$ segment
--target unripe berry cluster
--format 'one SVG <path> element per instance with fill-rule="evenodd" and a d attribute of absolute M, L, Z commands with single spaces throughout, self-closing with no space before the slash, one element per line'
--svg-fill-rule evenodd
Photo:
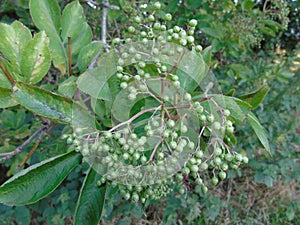
<path fill-rule="evenodd" d="M 104 131 L 92 130 L 88 128 L 75 128 L 73 134 L 67 137 L 67 143 L 74 145 L 76 151 L 81 152 L 85 161 L 97 166 L 95 170 L 103 176 L 97 184 L 110 183 L 113 187 L 117 185 L 123 198 L 144 203 L 148 199 L 158 199 L 165 196 L 172 190 L 174 182 L 180 183 L 179 194 L 190 190 L 190 185 L 200 185 L 203 192 L 207 192 L 209 184 L 216 184 L 221 180 L 225 179 L 228 169 L 235 169 L 243 163 L 247 163 L 248 159 L 230 148 L 229 137 L 233 135 L 234 128 L 230 110 L 223 108 L 214 100 L 213 96 L 194 97 L 191 91 L 187 90 L 185 76 L 181 72 L 186 68 L 178 62 L 189 52 L 197 56 L 201 55 L 202 47 L 195 44 L 194 32 L 197 25 L 197 20 L 193 19 L 189 21 L 186 29 L 178 26 L 168 27 L 173 15 L 167 14 L 162 18 L 156 17 L 156 12 L 162 8 L 161 3 L 157 2 L 152 5 L 151 12 L 146 12 L 139 16 L 134 17 L 132 25 L 128 27 L 128 36 L 123 38 L 117 38 L 113 41 L 118 57 L 115 76 L 120 80 L 120 94 L 128 100 L 128 104 L 135 103 L 142 99 L 150 103 L 126 121 L 119 122 L 113 127 Z M 210 180 L 204 179 L 209 170 Z"/>

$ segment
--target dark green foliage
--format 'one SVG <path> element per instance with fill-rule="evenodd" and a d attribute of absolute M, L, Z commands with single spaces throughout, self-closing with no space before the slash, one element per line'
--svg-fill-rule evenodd
<path fill-rule="evenodd" d="M 242 0 L 235 4 L 232 0 L 200 1 L 160 1 L 143 9 L 143 1 L 110 0 L 109 3 L 121 9 L 117 10 L 108 9 L 107 43 L 121 51 L 120 43 L 128 45 L 128 38 L 142 42 L 144 37 L 140 30 L 147 31 L 146 36 L 150 41 L 153 36 L 161 34 L 159 29 L 163 25 L 173 29 L 172 34 L 164 33 L 163 37 L 178 45 L 187 46 L 193 51 L 175 71 L 180 84 L 193 101 L 200 101 L 207 117 L 213 115 L 218 119 L 217 107 L 230 110 L 230 115 L 225 117 L 231 124 L 224 135 L 224 145 L 229 152 L 226 157 L 223 149 L 212 150 L 208 141 L 210 132 L 206 129 L 198 144 L 204 152 L 195 152 L 179 174 L 175 183 L 173 179 L 162 180 L 163 184 L 138 187 L 119 183 L 112 178 L 115 170 L 103 172 L 105 165 L 116 161 L 139 166 L 143 163 L 142 156 L 135 152 L 125 155 L 118 150 L 122 144 L 116 144 L 117 140 L 127 137 L 126 133 L 121 133 L 121 137 L 107 137 L 100 145 L 108 144 L 109 154 L 99 163 L 97 156 L 90 154 L 93 144 L 114 132 L 94 135 L 95 128 L 101 131 L 111 129 L 118 121 L 125 121 L 145 109 L 159 106 L 158 101 L 150 96 L 136 96 L 139 78 L 132 76 L 140 73 L 142 68 L 153 77 L 172 69 L 172 63 L 158 69 L 154 61 L 145 61 L 147 65 L 126 65 L 113 53 L 105 55 L 105 44 L 91 41 L 101 38 L 102 8 L 95 3 L 97 10 L 82 1 L 32 0 L 6 0 L 0 2 L 0 109 L 0 155 L 13 151 L 24 142 L 47 121 L 51 121 L 51 127 L 31 157 L 22 165 L 27 154 L 38 141 L 38 135 L 22 152 L 0 164 L 0 202 L 9 205 L 31 205 L 11 207 L 0 204 L 0 224 L 98 224 L 102 217 L 101 224 L 137 224 L 146 219 L 148 223 L 179 224 L 297 224 L 300 219 L 300 203 L 298 193 L 300 177 L 299 80 L 300 46 L 296 44 L 299 37 L 299 3 L 295 1 L 260 1 Z M 201 170 L 196 160 L 203 159 L 201 153 L 209 157 L 208 169 L 200 172 L 201 180 L 194 178 L 191 172 Z M 142 137 L 152 135 L 140 125 L 133 130 L 139 137 L 125 140 L 132 142 L 143 141 Z M 191 38 L 178 41 L 173 33 L 177 29 L 193 33 L 195 41 Z M 220 85 L 206 98 L 205 88 L 214 77 Z M 154 115 L 149 110 L 131 124 L 142 124 Z M 161 87 L 158 82 L 149 82 L 147 87 L 154 93 L 160 93 Z M 219 130 L 222 123 L 210 123 L 200 125 Z M 149 159 L 153 149 L 150 145 L 143 156 Z M 118 66 L 123 68 L 121 79 L 116 77 Z M 178 145 L 176 141 L 165 138 L 167 145 Z M 197 133 L 190 132 L 191 141 L 197 139 Z M 133 79 L 137 79 L 130 91 L 127 87 Z M 80 134 L 86 127 L 90 127 L 84 134 L 84 140 Z M 6 68 L 12 79 L 8 80 L 4 68 Z M 148 190 L 154 190 L 156 194 L 147 194 Z M 145 200 L 158 199 L 162 196 L 168 196 L 160 200 Z M 129 74 L 129 80 L 122 79 Z M 79 96 L 79 89 L 85 93 Z M 126 98 L 119 94 L 126 92 Z M 158 164 L 166 161 L 158 159 Z M 172 50 L 169 44 L 167 52 Z M 95 113 L 95 119 L 89 115 Z M 68 41 L 72 43 L 71 50 Z"/>

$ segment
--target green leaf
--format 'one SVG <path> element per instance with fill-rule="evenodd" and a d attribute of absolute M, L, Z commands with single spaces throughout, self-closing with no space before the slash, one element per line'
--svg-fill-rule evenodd
<path fill-rule="evenodd" d="M 108 85 L 108 81 L 110 77 L 114 75 L 117 71 L 116 69 L 117 65 L 118 57 L 114 52 L 111 52 L 100 58 L 97 62 L 98 66 L 92 70 L 87 71 L 81 75 L 78 79 L 77 84 L 79 89 L 85 93 L 86 93 L 95 98 L 97 98 L 105 100 L 110 100 L 111 98 L 111 92 Z"/>
<path fill-rule="evenodd" d="M 86 127 L 94 127 L 94 121 L 87 110 L 80 105 L 70 99 L 56 94 L 47 90 L 27 84 L 21 82 L 17 82 L 14 88 L 12 96 L 16 101 L 29 110 L 41 116 L 57 122 L 70 124 L 72 121 L 72 124 L 76 123 L 77 125 L 81 124 Z"/>
<path fill-rule="evenodd" d="M 252 106 L 252 109 L 254 109 L 258 107 L 265 97 L 269 91 L 271 89 L 266 85 L 263 86 L 257 90 L 251 93 L 241 96 L 239 96 L 240 99 L 248 103 Z"/>
<path fill-rule="evenodd" d="M 243 122 L 245 118 L 245 114 L 244 113 L 240 107 L 235 101 L 232 97 L 221 95 L 215 95 L 217 96 L 213 96 L 213 98 L 222 108 L 230 110 L 230 115 L 236 122 L 241 123 Z"/>
<path fill-rule="evenodd" d="M 30 0 L 29 4 L 31 16 L 36 26 L 41 30 L 47 31 L 45 32 L 48 33 L 54 33 L 58 34 L 60 31 L 61 24 L 61 20 L 60 15 L 61 15 L 59 6 L 57 0 Z"/>
<path fill-rule="evenodd" d="M 66 52 L 61 42 L 60 34 L 61 24 L 61 15 L 60 8 L 56 0 L 30 0 L 29 4 L 30 12 L 32 18 L 34 23 L 39 29 L 45 31 L 50 40 L 50 47 L 52 55 L 53 61 L 55 67 L 60 69 L 60 70 L 64 75 L 66 66 L 67 57 Z"/>
<path fill-rule="evenodd" d="M 103 43 L 99 42 L 94 42 L 96 43 L 91 43 L 82 48 L 78 56 L 78 67 L 80 71 L 80 72 L 84 72 L 88 67 L 94 58 L 103 47 Z"/>
<path fill-rule="evenodd" d="M 93 36 L 92 31 L 90 27 L 87 23 L 84 23 L 84 24 L 81 31 L 79 36 L 74 40 L 72 42 L 72 51 L 73 59 L 77 61 L 77 58 L 80 51 L 83 47 L 91 43 L 92 39 Z"/>
<path fill-rule="evenodd" d="M 51 59 L 49 47 L 49 40 L 46 35 L 43 31 L 34 36 L 34 38 L 28 42 L 28 43 L 22 52 L 21 57 L 21 72 L 23 76 L 27 77 L 29 83 L 35 84 L 42 80 L 43 77 L 45 76 L 49 69 L 51 65 Z"/>
<path fill-rule="evenodd" d="M 264 147 L 266 151 L 269 155 L 271 155 L 270 148 L 268 140 L 267 135 L 264 129 L 260 123 L 257 117 L 251 112 L 249 112 L 249 114 L 247 116 L 247 122 L 250 124 L 261 143 Z"/>
<path fill-rule="evenodd" d="M 17 105 L 18 104 L 11 96 L 11 90 L 2 88 L 0 86 L 0 108 L 6 108 Z"/>
<path fill-rule="evenodd" d="M 185 91 L 190 92 L 191 92 L 197 88 L 202 80 L 205 76 L 207 74 L 208 68 L 202 56 L 194 51 L 187 51 L 182 58 L 180 62 L 177 66 L 178 75 L 181 86 Z"/>
<path fill-rule="evenodd" d="M 61 19 L 61 28 L 62 30 L 61 35 L 62 41 L 63 43 L 67 43 L 68 39 L 68 37 L 71 37 L 71 40 L 75 40 L 80 33 L 84 25 L 85 21 L 84 12 L 83 14 L 83 9 L 77 0 L 67 5 L 63 11 Z"/>
<path fill-rule="evenodd" d="M 211 62 L 212 52 L 212 48 L 213 50 L 212 46 L 209 46 L 205 48 L 201 53 L 203 57 L 203 59 L 208 66 L 210 66 Z"/>
<path fill-rule="evenodd" d="M 0 23 L 0 52 L 7 58 L 14 69 L 18 74 L 19 72 L 20 64 L 19 51 L 19 47 L 18 43 L 20 43 L 16 40 L 15 33 L 14 29 L 10 26 L 6 24 L 2 23 Z"/>
<path fill-rule="evenodd" d="M 81 155 L 75 152 L 71 152 L 66 154 L 54 157 L 36 164 L 20 172 L 8 180 L 2 185 L 0 187 L 0 202 L 6 205 L 23 205 L 35 203 L 49 194 L 57 188 L 62 182 L 69 173 L 80 163 L 81 159 Z"/>
<path fill-rule="evenodd" d="M 0 68 L 0 88 L 10 89 L 12 85 L 11 84 L 4 74 Z"/>
<path fill-rule="evenodd" d="M 19 48 L 19 52 L 23 52 L 22 51 L 27 44 L 32 38 L 31 32 L 30 31 L 25 25 L 18 21 L 14 21 L 11 25 L 15 32 L 15 40 L 17 41 Z"/>
<path fill-rule="evenodd" d="M 78 77 L 72 76 L 70 77 L 66 80 L 63 82 L 59 84 L 58 92 L 69 98 L 72 98 L 74 95 L 77 88 L 76 84 L 77 78 Z"/>
<path fill-rule="evenodd" d="M 66 123 L 70 123 L 72 119 L 72 105 L 73 103 L 71 99 L 60 96 L 54 93 L 38 87 L 32 86 L 26 83 L 18 82 L 14 87 L 13 94 L 13 98 L 23 106 L 29 110 L 43 117 L 51 119 L 58 122 Z"/>
<path fill-rule="evenodd" d="M 104 205 L 106 189 L 106 185 L 99 187 L 97 185 L 97 181 L 101 179 L 101 176 L 91 167 L 88 172 L 86 176 L 80 191 L 80 195 L 78 200 L 74 218 L 74 225 L 83 225 L 81 224 L 90 225 L 95 225 L 99 224 L 99 223 Z"/>

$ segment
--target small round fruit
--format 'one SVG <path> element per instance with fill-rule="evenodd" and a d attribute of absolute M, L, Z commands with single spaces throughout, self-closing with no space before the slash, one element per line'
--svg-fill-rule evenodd
<path fill-rule="evenodd" d="M 157 10 L 161 9 L 161 3 L 159 2 L 155 2 L 154 4 L 154 8 Z"/>
<path fill-rule="evenodd" d="M 133 26 L 129 26 L 128 29 L 129 34 L 130 33 L 134 33 L 135 32 L 135 28 Z"/>
<path fill-rule="evenodd" d="M 219 181 L 217 177 L 214 176 L 211 180 L 211 182 L 213 185 L 217 185 Z"/>
<path fill-rule="evenodd" d="M 172 15 L 168 13 L 168 14 L 165 15 L 165 20 L 167 21 L 171 21 L 172 19 Z"/>
<path fill-rule="evenodd" d="M 221 171 L 221 173 L 220 171 L 218 175 L 221 180 L 224 180 L 226 177 L 226 173 L 223 171 Z"/>
<path fill-rule="evenodd" d="M 198 26 L 197 25 L 197 20 L 195 19 L 193 19 L 189 21 L 189 26 L 194 27 Z"/>

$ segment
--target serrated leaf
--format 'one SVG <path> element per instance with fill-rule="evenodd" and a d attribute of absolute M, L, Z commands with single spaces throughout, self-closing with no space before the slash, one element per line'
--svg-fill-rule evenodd
<path fill-rule="evenodd" d="M 23 170 L 8 180 L 0 186 L 0 202 L 6 205 L 23 205 L 30 204 L 34 203 L 48 195 L 58 187 L 69 173 L 80 163 L 81 159 L 81 155 L 75 152 L 71 152 L 66 154 L 57 156 L 41 162 L 27 168 L 28 169 Z"/>
<path fill-rule="evenodd" d="M 5 89 L 0 87 L 0 108 L 6 108 L 17 105 L 18 104 L 11 96 L 11 90 L 9 89 Z"/>
<path fill-rule="evenodd" d="M 21 54 L 21 71 L 22 75 L 26 77 L 29 83 L 35 84 L 42 80 L 43 77 L 45 76 L 49 69 L 51 64 L 51 59 L 49 47 L 49 40 L 46 35 L 43 31 L 34 36 L 34 38 L 28 42 Z"/>
<path fill-rule="evenodd" d="M 269 155 L 271 155 L 271 153 L 269 143 L 267 136 L 267 135 L 264 129 L 260 123 L 257 117 L 251 112 L 249 112 L 249 114 L 247 116 L 247 122 L 250 124 L 261 143 L 264 147 L 264 148 Z"/>
<path fill-rule="evenodd" d="M 88 67 L 94 58 L 103 47 L 103 44 L 100 42 L 94 42 L 96 43 L 91 43 L 82 48 L 78 56 L 78 67 L 80 71 L 80 72 L 84 72 Z"/>
<path fill-rule="evenodd" d="M 74 225 L 79 225 L 83 224 L 88 225 L 95 225 L 99 224 L 99 223 L 104 205 L 106 189 L 106 185 L 99 187 L 97 185 L 97 181 L 101 179 L 101 176 L 91 167 L 88 172 L 81 188 L 79 197 L 76 208 L 74 219 Z"/>
<path fill-rule="evenodd" d="M 254 109 L 258 107 L 265 97 L 269 91 L 271 89 L 266 85 L 263 86 L 257 90 L 251 93 L 241 96 L 238 97 L 245 102 L 249 103 L 252 107 L 252 109 Z"/>
<path fill-rule="evenodd" d="M 12 96 L 16 101 L 29 110 L 41 116 L 57 122 L 70 124 L 71 123 L 81 124 L 87 127 L 94 127 L 94 121 L 87 110 L 76 103 L 72 101 L 72 99 L 61 96 L 47 90 L 27 84 L 21 82 L 17 82 L 14 88 Z"/>
<path fill-rule="evenodd" d="M 62 30 L 61 35 L 62 41 L 63 43 L 67 43 L 68 37 L 71 37 L 72 40 L 75 40 L 80 33 L 84 25 L 85 21 L 84 12 L 83 14 L 83 9 L 77 0 L 69 4 L 64 8 L 61 19 L 61 28 Z"/>

